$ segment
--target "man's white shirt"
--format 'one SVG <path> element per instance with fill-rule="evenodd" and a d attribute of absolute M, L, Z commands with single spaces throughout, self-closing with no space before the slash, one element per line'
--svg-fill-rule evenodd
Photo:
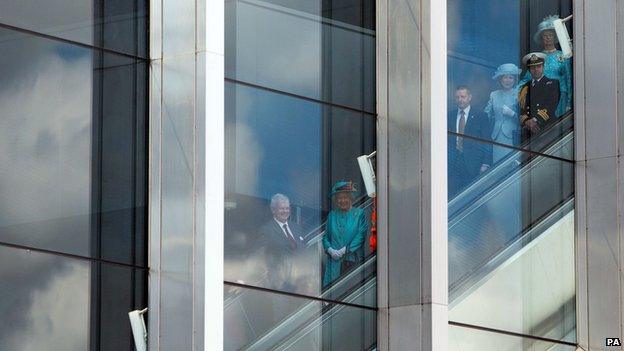
<path fill-rule="evenodd" d="M 461 111 L 462 111 L 459 107 L 457 110 L 456 121 L 456 125 L 455 132 L 459 133 L 459 126 L 461 115 Z M 467 122 L 467 121 L 469 113 L 471 106 L 469 105 L 463 110 L 465 114 L 464 115 L 466 119 L 466 124 Z"/>
<path fill-rule="evenodd" d="M 292 231 L 289 226 L 287 222 L 281 222 L 275 218 L 274 219 L 275 221 L 278 225 L 288 240 L 290 238 L 295 239 L 293 233 L 292 235 Z M 284 225 L 286 225 L 286 227 L 291 234 L 291 235 L 288 234 L 284 228 Z"/>

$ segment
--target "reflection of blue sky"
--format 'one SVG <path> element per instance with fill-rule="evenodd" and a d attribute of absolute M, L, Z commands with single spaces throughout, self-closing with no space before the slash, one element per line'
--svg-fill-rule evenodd
<path fill-rule="evenodd" d="M 504 63 L 514 63 L 518 66 L 521 55 L 519 38 L 520 22 L 519 9 L 521 4 L 516 0 L 450 0 L 448 8 L 448 48 L 449 52 L 448 69 L 448 81 L 449 91 L 453 90 L 456 85 L 465 84 L 471 86 L 473 93 L 473 100 L 475 105 L 483 105 L 487 100 L 491 91 L 499 88 L 491 78 L 496 67 Z M 449 94 L 449 107 L 453 106 L 452 94 Z"/>
<path fill-rule="evenodd" d="M 287 194 L 293 203 L 299 206 L 315 208 L 320 207 L 321 131 L 321 105 L 303 100 L 259 90 L 238 86 L 236 89 L 237 109 L 237 134 L 236 138 L 237 148 L 237 191 L 249 195 L 268 199 L 276 192 Z M 257 169 L 248 169 L 249 165 L 256 165 Z"/>
<path fill-rule="evenodd" d="M 57 55 L 62 59 L 66 61 L 71 62 L 78 60 L 85 57 L 90 58 L 90 50 L 85 49 L 77 46 L 67 45 L 57 45 L 55 48 Z"/>

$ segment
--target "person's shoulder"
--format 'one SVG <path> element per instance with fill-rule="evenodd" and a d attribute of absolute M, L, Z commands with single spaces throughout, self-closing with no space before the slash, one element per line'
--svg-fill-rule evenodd
<path fill-rule="evenodd" d="M 545 76 L 543 77 L 544 81 L 544 84 L 547 85 L 557 85 L 559 84 L 559 80 L 558 79 L 550 78 Z"/>
<path fill-rule="evenodd" d="M 260 226 L 260 232 L 263 234 L 267 234 L 271 233 L 274 229 L 276 225 L 276 223 L 274 219 L 272 219 L 265 222 L 265 223 Z"/>
<path fill-rule="evenodd" d="M 365 210 L 359 207 L 353 207 L 351 210 L 354 216 L 361 216 L 365 215 Z"/>
<path fill-rule="evenodd" d="M 469 114 L 474 117 L 479 118 L 484 117 L 485 115 L 484 111 L 485 107 L 481 105 L 473 105 L 475 106 L 471 106 Z"/>

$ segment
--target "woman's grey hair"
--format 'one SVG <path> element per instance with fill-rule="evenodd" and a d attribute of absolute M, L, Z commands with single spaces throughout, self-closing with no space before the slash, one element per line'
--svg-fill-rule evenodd
<path fill-rule="evenodd" d="M 279 202 L 285 202 L 290 203 L 289 198 L 285 195 L 279 193 L 275 193 L 271 198 L 270 204 L 270 208 L 273 209 L 277 208 Z"/>

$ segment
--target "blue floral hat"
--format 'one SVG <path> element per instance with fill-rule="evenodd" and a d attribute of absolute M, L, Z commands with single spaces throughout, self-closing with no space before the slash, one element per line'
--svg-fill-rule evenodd
<path fill-rule="evenodd" d="M 329 196 L 330 198 L 334 196 L 335 194 L 343 192 L 350 192 L 353 194 L 358 193 L 358 191 L 356 185 L 351 181 L 337 181 L 333 186 L 330 192 Z"/>
<path fill-rule="evenodd" d="M 500 77 L 504 75 L 509 75 L 518 76 L 521 72 L 521 71 L 515 64 L 511 63 L 507 63 L 500 65 L 495 72 L 492 78 L 493 79 L 495 80 Z"/>
<path fill-rule="evenodd" d="M 538 44 L 542 44 L 542 32 L 546 30 L 555 30 L 554 23 L 555 20 L 559 18 L 559 17 L 555 15 L 551 15 L 543 19 L 542 22 L 538 25 L 538 29 L 533 38 L 536 43 Z M 555 42 L 558 42 L 558 39 L 555 35 Z"/>

